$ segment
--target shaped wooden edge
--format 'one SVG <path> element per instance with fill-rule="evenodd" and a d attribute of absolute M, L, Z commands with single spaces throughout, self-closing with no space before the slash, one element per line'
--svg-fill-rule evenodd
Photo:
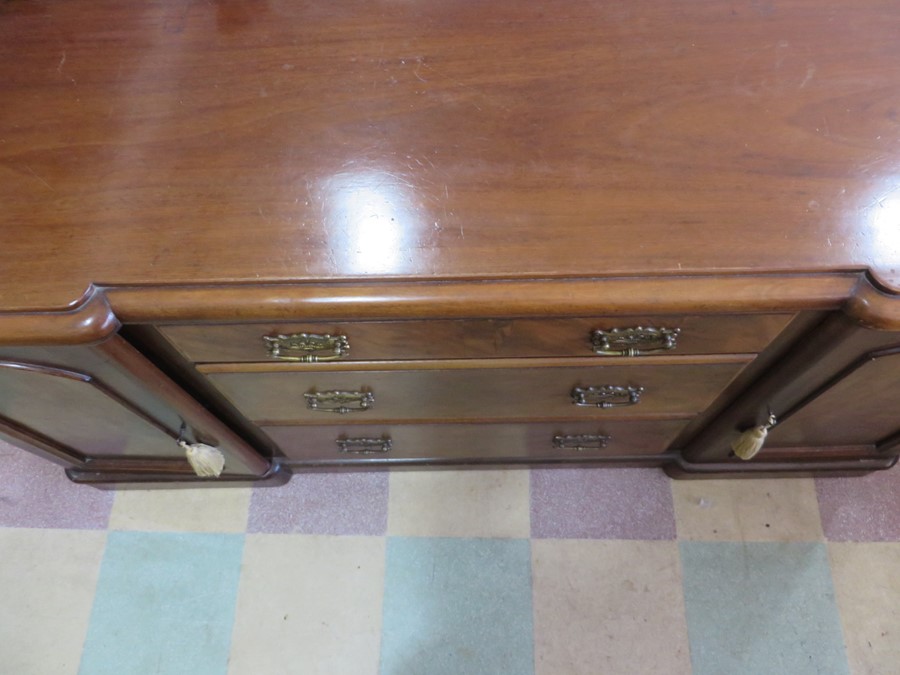
<path fill-rule="evenodd" d="M 230 285 L 211 287 L 119 287 L 106 290 L 118 317 L 125 323 L 185 323 L 296 320 L 359 320 L 549 317 L 658 313 L 679 314 L 702 313 L 782 312 L 835 309 L 845 302 L 857 282 L 857 273 L 782 274 L 572 279 L 500 280 L 496 279 L 397 281 Z"/>
<path fill-rule="evenodd" d="M 727 478 L 747 478 L 842 475 L 860 475 L 891 468 L 898 462 L 898 456 L 793 460 L 746 463 L 726 462 L 695 463 L 684 459 L 676 449 L 656 455 L 626 455 L 603 457 L 569 457 L 473 458 L 461 459 L 439 458 L 414 458 L 387 460 L 380 458 L 358 458 L 350 460 L 280 460 L 280 465 L 296 473 L 324 471 L 400 471 L 421 468 L 455 470 L 494 468 L 502 469 L 527 467 L 548 469 L 581 466 L 628 468 L 661 468 L 669 477 L 681 479 Z"/>
<path fill-rule="evenodd" d="M 118 490 L 131 488 L 144 490 L 149 489 L 189 489 L 205 487 L 213 488 L 270 487 L 281 487 L 288 483 L 292 475 L 290 468 L 274 463 L 266 473 L 258 476 L 252 475 L 224 475 L 218 478 L 201 478 L 191 473 L 166 471 L 164 466 L 156 470 L 149 466 L 141 470 L 129 470 L 128 466 L 102 471 L 93 469 L 89 466 L 72 467 L 65 470 L 66 477 L 74 483 L 90 485 L 97 488 Z"/>
<path fill-rule="evenodd" d="M 83 345 L 101 342 L 117 332 L 121 325 L 110 304 L 104 290 L 91 286 L 79 301 L 69 308 L 57 311 L 21 312 L 0 314 L 0 346 L 38 346 Z"/>
<path fill-rule="evenodd" d="M 900 331 L 900 294 L 894 293 L 880 284 L 871 275 L 862 275 L 858 281 L 843 309 L 845 313 L 865 327 L 878 330 Z"/>
<path fill-rule="evenodd" d="M 735 462 L 692 462 L 677 454 L 674 461 L 662 467 L 668 477 L 676 479 L 756 478 L 794 478 L 832 476 L 858 476 L 877 471 L 890 469 L 896 465 L 900 457 L 893 455 L 882 457 L 835 459 L 817 459 L 782 461 L 770 461 L 739 463 Z"/>
<path fill-rule="evenodd" d="M 900 330 L 900 294 L 891 293 L 865 272 L 814 273 L 581 279 L 402 281 L 260 284 L 228 284 L 205 286 L 90 287 L 76 306 L 57 311 L 0 313 L 0 346 L 84 345 L 100 342 L 117 332 L 122 324 L 144 324 L 310 320 L 360 320 L 549 317 L 658 313 L 675 314 L 781 312 L 842 309 L 865 326 L 885 330 Z"/>

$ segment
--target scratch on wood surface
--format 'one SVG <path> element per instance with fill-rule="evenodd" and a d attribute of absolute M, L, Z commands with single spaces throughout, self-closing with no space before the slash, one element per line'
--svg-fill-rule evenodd
<path fill-rule="evenodd" d="M 43 178 L 39 175 L 29 166 L 25 164 L 25 168 L 36 178 L 52 191 L 56 192 L 55 189 Z"/>
<path fill-rule="evenodd" d="M 807 67 L 807 71 L 804 79 L 799 86 L 800 89 L 804 88 L 812 79 L 816 72 L 816 66 L 810 62 Z"/>
<path fill-rule="evenodd" d="M 75 78 L 68 74 L 63 72 L 63 67 L 66 62 L 67 58 L 67 52 L 64 50 L 62 53 L 60 61 L 57 67 L 57 71 L 59 74 L 64 76 L 74 84 L 77 85 Z"/>

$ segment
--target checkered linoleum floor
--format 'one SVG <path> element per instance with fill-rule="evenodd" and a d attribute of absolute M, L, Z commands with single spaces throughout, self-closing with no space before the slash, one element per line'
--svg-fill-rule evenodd
<path fill-rule="evenodd" d="M 0 443 L 0 674 L 247 674 L 590 674 L 900 673 L 900 469 L 860 478 L 674 482 L 652 469 L 558 469 L 316 474 L 296 476 L 283 488 L 106 492 L 69 484 L 58 468 Z"/>

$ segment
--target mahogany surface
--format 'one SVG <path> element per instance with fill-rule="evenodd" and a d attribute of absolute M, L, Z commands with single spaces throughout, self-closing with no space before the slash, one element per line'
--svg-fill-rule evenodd
<path fill-rule="evenodd" d="M 593 419 L 644 418 L 654 415 L 689 416 L 703 410 L 740 371 L 750 358 L 732 354 L 710 363 L 689 363 L 673 358 L 667 363 L 654 357 L 607 362 L 599 359 L 544 359 L 481 361 L 446 361 L 318 365 L 314 368 L 265 363 L 254 369 L 248 364 L 232 367 L 200 366 L 200 371 L 208 374 L 213 384 L 252 421 L 263 423 L 274 421 L 313 424 L 364 423 L 372 421 L 483 420 Z M 605 385 L 644 388 L 638 404 L 605 409 L 574 405 L 571 391 L 576 387 L 600 387 Z M 376 401 L 370 409 L 344 414 L 308 409 L 303 394 L 328 391 L 372 392 Z"/>
<path fill-rule="evenodd" d="M 108 455 L 147 456 L 166 452 L 169 456 L 180 457 L 184 454 L 175 442 L 179 429 L 160 428 L 138 415 L 108 394 L 96 379 L 67 371 L 45 369 L 0 360 L 0 418 L 14 421 L 19 426 L 72 451 L 77 458 Z M 87 414 L 102 415 L 104 425 L 84 424 Z"/>
<path fill-rule="evenodd" d="M 900 353 L 900 336 L 897 336 L 897 345 L 882 356 L 873 356 L 849 367 L 845 375 L 771 432 L 770 446 L 877 445 L 900 432 Z"/>
<path fill-rule="evenodd" d="M 607 420 L 591 422 L 569 422 L 514 424 L 488 424 L 394 425 L 272 426 L 263 427 L 264 431 L 280 445 L 288 460 L 301 461 L 315 460 L 352 462 L 361 459 L 403 460 L 412 458 L 425 459 L 491 459 L 498 460 L 526 457 L 532 460 L 563 458 L 586 460 L 595 457 L 627 457 L 662 453 L 675 435 L 686 424 L 686 420 L 654 420 L 637 425 L 619 420 Z M 391 439 L 391 447 L 388 452 L 359 455 L 340 453 L 336 441 L 340 438 Z M 586 448 L 580 449 L 554 447 L 553 440 L 556 435 L 599 435 L 608 437 L 607 446 L 601 449 Z"/>
<path fill-rule="evenodd" d="M 301 333 L 347 337 L 350 350 L 340 361 L 440 359 L 449 358 L 494 358 L 568 356 L 579 357 L 595 355 L 590 337 L 593 331 L 646 326 L 680 330 L 674 349 L 657 352 L 671 355 L 714 353 L 754 353 L 763 350 L 793 318 L 792 314 L 600 317 L 559 319 L 394 321 L 390 322 L 349 322 L 326 324 L 258 324 L 161 326 L 160 332 L 192 362 L 252 362 L 273 360 L 262 337 Z"/>
<path fill-rule="evenodd" d="M 183 427 L 188 431 L 187 440 L 213 444 L 226 455 L 226 474 L 249 477 L 267 474 L 271 463 L 254 447 L 158 369 L 142 354 L 117 334 L 99 344 L 48 348 L 0 348 L 0 436 L 64 463 L 100 470 L 113 462 L 119 470 L 172 475 L 192 473 L 176 443 Z"/>
<path fill-rule="evenodd" d="M 698 463 L 718 459 L 725 453 L 738 432 L 764 422 L 770 411 L 777 411 L 782 420 L 771 432 L 770 449 L 784 442 L 785 446 L 845 445 L 848 438 L 855 444 L 866 441 L 868 451 L 874 453 L 896 417 L 896 358 L 881 356 L 875 369 L 882 369 L 870 385 L 868 377 L 857 377 L 865 368 L 866 375 L 874 371 L 864 365 L 875 356 L 900 346 L 900 333 L 862 329 L 856 322 L 841 314 L 830 316 L 795 343 L 779 359 L 776 365 L 763 374 L 711 423 L 681 448 L 686 460 Z M 816 424 L 810 424 L 807 407 L 818 413 Z M 802 433 L 808 433 L 813 442 L 804 438 Z M 892 445 L 884 444 L 883 449 L 890 450 Z M 798 432 L 805 424 L 806 432 Z"/>
<path fill-rule="evenodd" d="M 690 474 L 855 471 L 892 467 L 900 450 L 900 431 L 894 421 L 900 322 L 900 10 L 894 0 L 695 0 L 437 2 L 242 0 L 67 3 L 57 0 L 0 1 L 0 361 L 0 436 L 65 465 L 72 479 L 90 483 L 185 481 L 194 477 L 175 440 L 180 427 L 226 454 L 225 481 L 281 480 L 280 466 L 372 465 L 378 458 L 333 458 L 336 433 L 391 433 L 402 444 L 387 465 L 511 462 L 654 464 Z M 593 328 L 640 325 L 681 327 L 679 348 L 663 355 L 593 356 L 588 339 Z M 351 356 L 340 362 L 289 364 L 270 361 L 261 335 L 299 331 L 348 333 Z M 573 386 L 645 386 L 640 405 L 605 410 L 572 406 Z M 345 415 L 306 410 L 305 392 L 366 389 L 377 395 L 373 410 Z M 547 451 L 545 441 L 564 426 L 579 433 L 613 430 L 620 444 L 596 453 Z M 728 456 L 731 442 L 772 412 L 780 418 L 762 455 L 748 463 Z"/>
<path fill-rule="evenodd" d="M 113 285 L 393 278 L 531 277 L 849 270 L 870 269 L 883 285 L 900 291 L 900 13 L 894 0 L 749 0 L 692 2 L 575 0 L 551 6 L 540 0 L 459 3 L 353 0 L 337 3 L 249 0 L 190 3 L 102 0 L 95 3 L 3 2 L 0 14 L 0 311 L 72 306 L 91 284 Z"/>

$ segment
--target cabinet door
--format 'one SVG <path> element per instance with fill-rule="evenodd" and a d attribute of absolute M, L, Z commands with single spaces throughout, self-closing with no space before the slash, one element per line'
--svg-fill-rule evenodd
<path fill-rule="evenodd" d="M 0 354 L 0 437 L 63 464 L 74 471 L 96 474 L 96 482 L 103 482 L 103 474 L 153 474 L 179 481 L 195 477 L 177 440 L 206 443 L 219 449 L 225 457 L 224 478 L 265 476 L 270 470 L 270 462 L 117 334 L 100 343 L 81 346 L 4 348 Z"/>
<path fill-rule="evenodd" d="M 78 459 L 116 456 L 139 457 L 180 457 L 183 453 L 176 442 L 180 432 L 180 423 L 160 419 L 142 410 L 98 379 L 86 373 L 25 362 L 0 361 L 0 415 L 8 426 L 18 427 L 27 434 L 50 442 Z"/>
<path fill-rule="evenodd" d="M 797 410 L 771 431 L 768 445 L 775 447 L 873 446 L 877 448 L 884 448 L 895 443 L 900 432 L 900 347 L 871 353 L 846 368 L 811 396 Z"/>

